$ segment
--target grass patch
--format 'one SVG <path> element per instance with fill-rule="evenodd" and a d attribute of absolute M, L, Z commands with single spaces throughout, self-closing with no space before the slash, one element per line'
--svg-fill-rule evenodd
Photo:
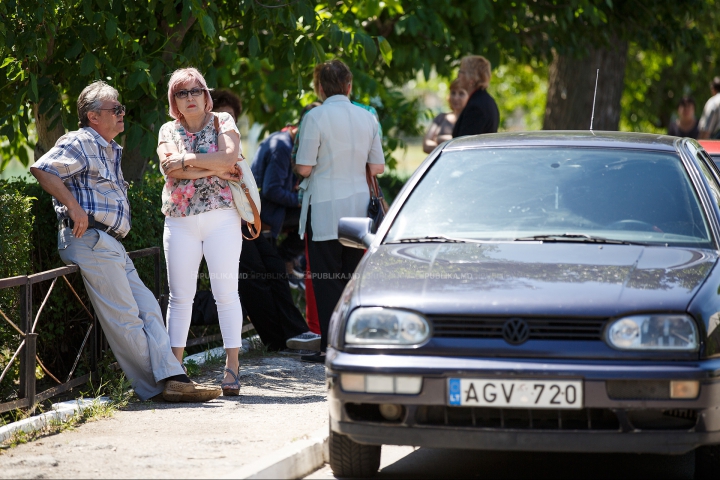
<path fill-rule="evenodd" d="M 117 410 L 126 406 L 133 395 L 129 381 L 124 374 L 116 365 L 114 356 L 108 352 L 98 367 L 98 378 L 81 387 L 80 387 L 78 400 L 89 398 L 108 397 L 110 401 L 106 403 L 95 402 L 81 410 L 77 411 L 73 416 L 63 421 L 55 419 L 50 419 L 43 428 L 29 432 L 20 431 L 13 433 L 12 437 L 0 444 L 0 452 L 37 439 L 72 429 L 82 424 L 104 418 L 112 417 Z M 9 412 L 6 418 L 8 424 L 50 411 L 54 402 L 48 401 L 37 405 L 35 411 L 16 410 Z M 74 394 L 69 399 L 75 398 Z"/>

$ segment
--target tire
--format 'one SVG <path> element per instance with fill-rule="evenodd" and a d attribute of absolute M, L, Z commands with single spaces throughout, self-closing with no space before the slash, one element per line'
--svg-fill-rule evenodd
<path fill-rule="evenodd" d="M 715 480 L 720 477 L 720 445 L 710 445 L 700 447 L 695 450 L 695 469 L 694 480 Z"/>
<path fill-rule="evenodd" d="M 329 437 L 329 463 L 334 475 L 341 478 L 369 478 L 376 475 L 380 465 L 381 449 L 381 445 L 366 445 L 355 442 L 345 435 L 337 434 L 331 430 Z"/>

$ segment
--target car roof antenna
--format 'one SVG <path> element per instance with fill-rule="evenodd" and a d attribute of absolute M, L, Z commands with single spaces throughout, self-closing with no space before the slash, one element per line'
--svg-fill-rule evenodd
<path fill-rule="evenodd" d="M 592 133 L 593 129 L 593 123 L 594 117 L 595 105 L 597 89 L 599 74 L 599 69 L 597 69 L 596 74 L 596 81 L 594 95 L 593 100 L 593 104 L 591 117 L 590 130 Z"/>

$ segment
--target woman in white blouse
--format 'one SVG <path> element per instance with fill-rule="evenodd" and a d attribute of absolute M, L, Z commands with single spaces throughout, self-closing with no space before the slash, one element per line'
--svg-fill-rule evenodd
<path fill-rule="evenodd" d="M 384 171 L 384 159 L 377 120 L 371 113 L 351 103 L 349 97 L 352 87 L 352 74 L 347 66 L 338 59 L 316 66 L 314 73 L 315 89 L 323 104 L 307 113 L 303 120 L 296 160 L 296 173 L 307 178 L 300 219 L 300 236 L 308 235 L 308 257 L 321 330 L 321 350 L 319 354 L 302 357 L 306 361 L 324 362 L 330 318 L 333 310 L 364 252 L 360 250 L 342 246 L 338 240 L 338 220 L 342 217 L 359 217 L 366 216 L 370 196 L 365 173 L 367 164 L 372 175 L 378 175 Z"/>

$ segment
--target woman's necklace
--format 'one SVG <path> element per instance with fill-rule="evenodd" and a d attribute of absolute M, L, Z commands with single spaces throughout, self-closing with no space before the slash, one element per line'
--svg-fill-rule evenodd
<path fill-rule="evenodd" d="M 194 133 L 190 132 L 190 129 L 187 123 L 184 119 L 181 119 L 181 124 L 185 130 L 186 137 L 187 137 L 191 144 L 191 148 L 192 152 L 196 152 L 197 148 L 197 144 L 199 137 Z M 208 113 L 206 112 L 201 125 L 200 129 L 197 133 L 202 130 L 202 129 L 206 124 L 208 116 Z"/>
<path fill-rule="evenodd" d="M 190 132 L 190 129 L 188 124 L 185 118 L 181 119 L 181 124 L 185 130 L 187 134 L 192 135 L 197 132 Z M 200 125 L 200 129 L 198 129 L 198 132 L 202 130 L 203 128 L 206 124 L 208 116 L 208 113 L 206 112 Z"/>

